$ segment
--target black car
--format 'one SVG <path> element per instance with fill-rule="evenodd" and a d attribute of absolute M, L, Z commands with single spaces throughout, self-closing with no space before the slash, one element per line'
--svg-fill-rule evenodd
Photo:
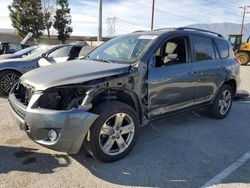
<path fill-rule="evenodd" d="M 56 63 L 60 63 L 75 59 L 79 57 L 79 54 L 82 49 L 86 45 L 76 44 L 62 44 L 64 45 L 49 46 L 43 45 L 38 48 L 34 50 L 28 55 L 22 58 L 10 59 L 0 60 L 0 93 L 7 95 L 13 86 L 22 74 L 39 67 L 50 65 Z"/>
<path fill-rule="evenodd" d="M 36 45 L 34 46 L 28 47 L 24 49 L 18 51 L 12 54 L 6 54 L 0 55 L 0 60 L 7 59 L 21 58 L 29 54 L 34 50 L 38 48 L 40 45 Z"/>
<path fill-rule="evenodd" d="M 26 45 L 18 43 L 12 42 L 0 42 L 0 55 L 5 54 L 11 54 L 16 52 L 20 50 L 28 47 L 28 45 Z"/>

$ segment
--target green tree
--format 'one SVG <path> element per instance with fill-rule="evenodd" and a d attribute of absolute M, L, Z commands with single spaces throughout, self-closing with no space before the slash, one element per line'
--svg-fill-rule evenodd
<path fill-rule="evenodd" d="M 57 0 L 57 8 L 55 16 L 55 21 L 53 25 L 53 27 L 57 30 L 58 34 L 58 40 L 60 40 L 63 44 L 69 37 L 70 39 L 70 35 L 73 31 L 72 27 L 70 27 L 71 21 L 70 9 L 69 7 L 68 0 Z"/>
<path fill-rule="evenodd" d="M 47 32 L 48 38 L 50 42 L 50 30 L 53 24 L 54 20 L 55 6 L 56 6 L 55 1 L 56 0 L 42 0 L 42 10 L 44 26 Z"/>
<path fill-rule="evenodd" d="M 42 9 L 41 4 L 41 0 L 13 0 L 12 4 L 8 7 L 10 11 L 10 18 L 12 22 L 12 26 L 17 30 L 18 35 L 22 38 L 24 38 L 29 32 L 33 33 L 32 39 L 39 40 L 43 33 L 41 32 L 44 30 L 43 17 L 41 10 Z"/>

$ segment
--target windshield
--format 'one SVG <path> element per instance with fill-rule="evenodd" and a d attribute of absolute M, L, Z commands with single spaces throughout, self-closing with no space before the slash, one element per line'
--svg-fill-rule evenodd
<path fill-rule="evenodd" d="M 105 43 L 99 47 L 89 54 L 88 58 L 93 59 L 115 62 L 116 63 L 134 63 L 142 54 L 148 47 L 151 43 L 157 36 L 158 35 L 133 35 L 129 36 L 124 36 L 115 38 Z"/>
<path fill-rule="evenodd" d="M 235 36 L 231 36 L 230 38 L 229 36 L 229 41 L 232 46 L 234 46 L 234 45 L 236 42 L 236 37 Z"/>
<path fill-rule="evenodd" d="M 47 52 L 51 47 L 49 46 L 40 46 L 40 47 L 34 50 L 28 55 L 23 58 L 28 59 L 35 59 L 41 56 L 42 54 Z"/>
<path fill-rule="evenodd" d="M 14 54 L 18 56 L 26 54 L 37 48 L 37 46 L 33 46 L 26 48 L 16 52 Z"/>

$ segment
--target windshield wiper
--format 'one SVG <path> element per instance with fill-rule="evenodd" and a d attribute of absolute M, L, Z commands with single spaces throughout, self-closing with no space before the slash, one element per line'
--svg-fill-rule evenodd
<path fill-rule="evenodd" d="M 90 58 L 89 56 L 85 56 L 91 60 L 99 61 L 109 63 L 114 63 L 111 61 L 106 59 L 98 58 Z"/>

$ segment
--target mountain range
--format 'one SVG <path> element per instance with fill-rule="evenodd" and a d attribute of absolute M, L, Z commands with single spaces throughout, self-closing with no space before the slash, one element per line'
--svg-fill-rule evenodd
<path fill-rule="evenodd" d="M 195 24 L 187 26 L 187 27 L 191 27 L 196 28 L 208 30 L 212 31 L 217 32 L 223 35 L 227 38 L 229 34 L 239 34 L 241 29 L 241 24 L 229 23 L 215 23 L 211 24 Z M 250 23 L 246 23 L 244 26 L 244 33 L 243 31 L 244 39 L 245 39 L 250 36 Z"/>

